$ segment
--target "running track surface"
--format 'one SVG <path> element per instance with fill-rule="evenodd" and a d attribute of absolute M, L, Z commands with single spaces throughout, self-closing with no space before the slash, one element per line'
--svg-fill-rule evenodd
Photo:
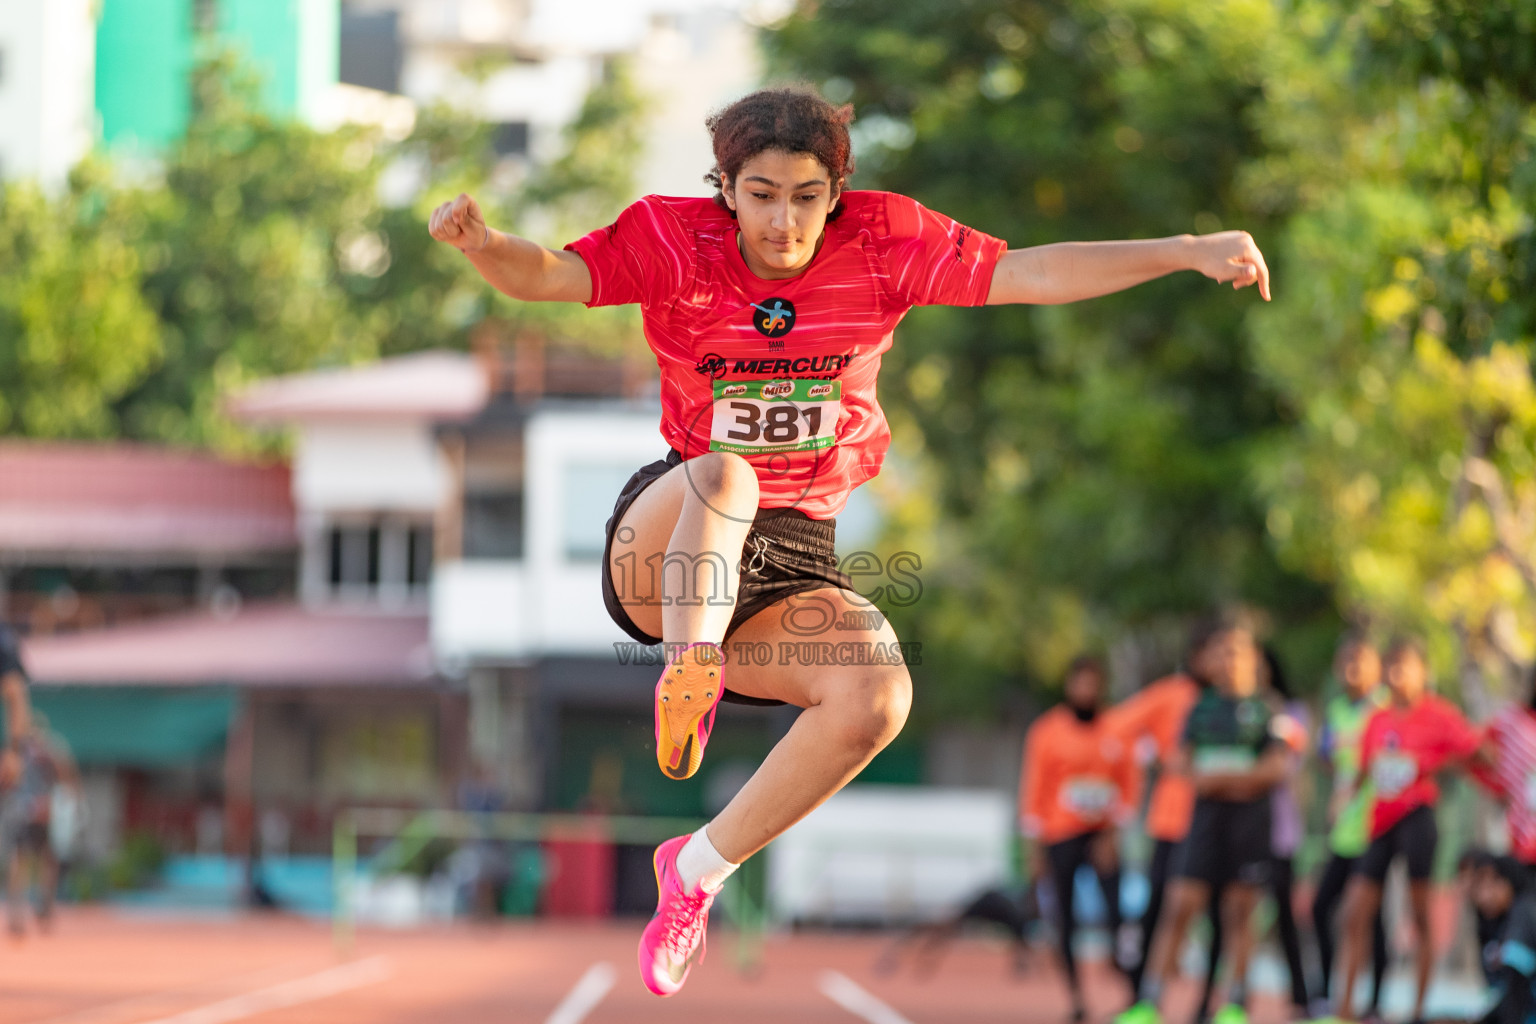
<path fill-rule="evenodd" d="M 640 921 L 589 924 L 526 923 L 361 932 L 349 957 L 338 957 L 325 924 L 288 918 L 178 919 L 127 916 L 110 910 L 66 908 L 52 935 L 0 942 L 0 1024 L 302 1024 L 633 1024 L 703 1022 L 798 1024 L 1065 1024 L 1068 1005 L 1048 954 L 1036 950 L 1024 975 L 1014 975 L 1005 945 L 982 937 L 958 940 L 931 975 L 920 977 L 907 959 L 896 973 L 876 971 L 876 962 L 892 941 L 886 935 L 822 933 L 769 936 L 760 972 L 746 978 L 733 969 L 734 936 L 721 929 L 682 993 L 664 1001 L 648 994 L 639 983 L 634 952 Z M 1094 1023 L 1100 1024 L 1124 1003 L 1125 986 L 1096 964 L 1083 965 Z M 1279 1004 L 1259 1002 L 1254 1015 L 1258 1024 L 1276 1024 L 1284 1018 Z M 1180 1021 L 1190 993 L 1182 992 L 1169 1019 Z"/>

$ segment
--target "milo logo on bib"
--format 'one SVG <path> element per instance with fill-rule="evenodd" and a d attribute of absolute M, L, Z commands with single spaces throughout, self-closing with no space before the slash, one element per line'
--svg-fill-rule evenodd
<path fill-rule="evenodd" d="M 714 381 L 710 450 L 746 455 L 826 449 L 837 443 L 836 432 L 841 410 L 840 399 L 841 381 L 779 379 L 763 381 Z"/>

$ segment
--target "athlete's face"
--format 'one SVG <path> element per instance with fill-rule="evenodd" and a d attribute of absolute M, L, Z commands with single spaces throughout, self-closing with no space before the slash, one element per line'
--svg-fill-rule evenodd
<path fill-rule="evenodd" d="M 1098 707 L 1102 694 L 1104 681 L 1097 670 L 1092 668 L 1082 668 L 1072 673 L 1067 679 L 1064 688 L 1064 698 L 1071 707 L 1086 710 Z"/>
<path fill-rule="evenodd" d="M 1368 644 L 1357 643 L 1340 654 L 1339 674 L 1350 697 L 1359 699 L 1373 692 L 1381 682 L 1381 661 L 1376 649 Z"/>
<path fill-rule="evenodd" d="M 1235 697 L 1250 697 L 1258 690 L 1260 655 L 1252 635 L 1245 629 L 1229 629 L 1211 639 L 1207 647 L 1207 662 L 1211 670 L 1210 679 L 1218 688 Z"/>
<path fill-rule="evenodd" d="M 792 277 L 806 269 L 819 247 L 828 215 L 838 198 L 829 170 L 810 154 L 768 150 L 747 161 L 732 182 L 725 183 L 722 190 L 725 200 L 737 216 L 741 249 L 747 266 L 756 276 L 770 280 Z"/>
<path fill-rule="evenodd" d="M 1387 663 L 1385 667 L 1387 684 L 1396 699 L 1403 704 L 1415 704 L 1423 694 L 1428 684 L 1428 669 L 1423 657 L 1414 648 L 1406 648 L 1397 652 Z"/>
<path fill-rule="evenodd" d="M 1469 894 L 1473 903 L 1484 917 L 1498 917 L 1508 910 L 1514 899 L 1514 891 L 1508 880 L 1493 867 L 1483 866 L 1474 871 L 1469 889 Z"/>

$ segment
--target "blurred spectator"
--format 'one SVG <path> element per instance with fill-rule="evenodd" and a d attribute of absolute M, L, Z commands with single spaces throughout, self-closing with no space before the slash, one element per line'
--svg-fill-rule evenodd
<path fill-rule="evenodd" d="M 1112 731 L 1100 713 L 1107 682 L 1104 666 L 1097 657 L 1080 656 L 1069 666 L 1064 683 L 1064 702 L 1037 718 L 1027 734 L 1020 790 L 1020 822 L 1024 837 L 1031 842 L 1031 877 L 1051 879 L 1059 952 L 1073 1006 L 1072 1020 L 1086 1020 L 1087 1010 L 1073 946 L 1077 923 L 1074 897 L 1076 876 L 1084 866 L 1091 866 L 1102 890 L 1112 952 L 1120 930 L 1120 874 L 1115 830 L 1130 816 L 1136 787 L 1136 767 L 1128 744 Z"/>
<path fill-rule="evenodd" d="M 9 931 L 18 936 L 25 932 L 25 904 L 28 887 L 36 886 L 36 923 L 45 930 L 50 926 L 60 872 L 60 862 L 54 841 L 53 814 L 56 805 L 81 807 L 79 778 L 73 762 L 62 742 L 48 733 L 45 719 L 34 711 L 23 718 L 26 723 L 21 730 L 8 730 L 12 735 L 0 773 L 0 851 L 7 863 L 7 914 Z M 60 788 L 70 796 L 58 798 Z"/>
<path fill-rule="evenodd" d="M 1319 953 L 1321 972 L 1310 1014 L 1315 1018 L 1329 1016 L 1338 927 L 1336 918 L 1347 882 L 1357 860 L 1369 847 L 1369 818 L 1374 795 L 1368 779 L 1356 789 L 1355 782 L 1359 772 L 1360 738 L 1371 715 L 1384 701 L 1379 652 L 1364 635 L 1350 634 L 1343 639 L 1335 656 L 1335 674 L 1343 689 L 1325 704 L 1317 754 L 1332 776 L 1332 789 L 1328 804 L 1328 859 L 1317 883 L 1312 910 L 1313 927 Z M 1365 1015 L 1377 1017 L 1388 960 L 1388 949 L 1382 912 L 1379 908 L 1372 925 L 1372 985 Z"/>
<path fill-rule="evenodd" d="M 480 835 L 461 845 L 449 858 L 447 871 L 459 895 L 458 904 L 467 908 L 476 920 L 486 920 L 498 915 L 504 890 L 510 880 L 508 844 L 493 838 L 489 817 L 503 809 L 504 797 L 491 772 L 482 762 L 474 761 L 459 788 L 458 801 L 461 810 L 485 816 L 480 823 Z"/>
<path fill-rule="evenodd" d="M 1293 910 L 1294 858 L 1305 835 L 1305 820 L 1295 787 L 1307 749 L 1309 715 L 1305 703 L 1295 698 L 1274 649 L 1266 644 L 1261 650 L 1262 693 L 1275 714 L 1272 729 L 1289 750 L 1289 766 L 1284 781 L 1271 792 L 1271 848 L 1273 857 L 1269 885 L 1276 907 L 1276 925 L 1288 968 L 1292 1019 L 1305 1019 L 1309 1014 L 1309 999 L 1301 956 L 1300 937 Z M 1208 967 L 1199 1015 L 1202 1020 L 1208 1015 L 1218 973 L 1221 951 L 1221 932 L 1215 930 L 1208 952 Z"/>
<path fill-rule="evenodd" d="M 1457 862 L 1456 887 L 1465 900 L 1473 915 L 1479 964 L 1486 980 L 1491 983 L 1497 969 L 1498 940 L 1506 922 L 1509 901 L 1502 903 L 1486 898 L 1489 891 L 1484 885 L 1488 872 L 1495 872 L 1498 858 L 1488 850 L 1478 847 L 1468 847 L 1463 850 Z"/>
<path fill-rule="evenodd" d="M 1500 856 L 1481 861 L 1471 868 L 1470 901 L 1482 927 L 1485 921 L 1492 931 L 1482 950 L 1483 969 L 1493 998 L 1493 1005 L 1481 1019 L 1482 1024 L 1524 1024 L 1536 1010 L 1536 919 L 1536 901 L 1531 894 L 1526 870 L 1515 858 Z"/>

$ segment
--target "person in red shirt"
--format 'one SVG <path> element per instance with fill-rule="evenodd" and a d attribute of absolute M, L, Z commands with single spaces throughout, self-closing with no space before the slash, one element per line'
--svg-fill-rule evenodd
<path fill-rule="evenodd" d="M 1372 925 L 1380 908 L 1383 885 L 1392 861 L 1401 856 L 1406 862 L 1410 886 L 1410 910 L 1415 930 L 1417 985 L 1412 1021 L 1423 1020 L 1423 1005 L 1433 963 L 1433 946 L 1430 934 L 1430 878 L 1439 837 L 1433 808 L 1439 797 L 1436 772 L 1461 765 L 1478 751 L 1482 737 L 1451 703 L 1427 691 L 1429 680 L 1427 660 L 1416 640 L 1400 640 L 1390 648 L 1382 664 L 1391 702 L 1371 715 L 1361 736 L 1359 775 L 1355 787 L 1369 777 L 1375 794 L 1369 825 L 1370 845 L 1354 865 L 1344 898 L 1343 988 L 1338 1006 L 1339 1018 L 1354 1020 L 1353 984 L 1370 946 Z"/>
<path fill-rule="evenodd" d="M 854 164 L 848 127 L 853 115 L 806 88 L 776 88 L 752 93 L 708 119 L 716 161 L 713 198 L 644 197 L 606 226 L 557 251 L 491 228 L 473 198 L 463 194 L 432 212 L 431 235 L 461 250 L 489 283 L 516 300 L 641 305 L 645 338 L 660 367 L 665 459 L 641 468 L 622 490 L 609 523 L 603 570 L 606 607 L 636 641 L 667 644 L 668 659 L 652 698 L 659 767 L 671 778 L 696 772 L 721 698 L 792 704 L 805 709 L 754 776 L 703 830 L 662 843 L 654 858 L 661 895 L 638 952 L 645 984 L 660 995 L 677 991 L 702 950 L 707 907 L 731 871 L 846 784 L 900 731 L 911 703 L 910 679 L 887 623 L 850 630 L 871 608 L 836 566 L 833 522 L 851 490 L 880 471 L 890 433 L 876 398 L 876 379 L 895 327 L 913 305 L 1054 304 L 1110 294 L 1183 269 L 1269 295 L 1268 271 L 1253 238 L 1243 231 L 1120 242 L 1062 243 L 1018 249 L 897 194 L 847 189 Z M 835 627 L 839 665 L 732 662 L 726 688 L 725 640 L 779 647 Z"/>
<path fill-rule="evenodd" d="M 1532 673 L 1530 697 L 1525 705 L 1510 704 L 1500 709 L 1486 729 L 1483 752 L 1487 765 L 1473 762 L 1474 775 L 1504 802 L 1511 855 L 1528 867 L 1536 866 L 1536 672 Z"/>
<path fill-rule="evenodd" d="M 1130 749 L 1108 728 L 1100 709 L 1105 688 L 1104 666 L 1096 657 L 1077 657 L 1067 671 L 1062 703 L 1038 717 L 1027 733 L 1020 791 L 1021 834 L 1033 843 L 1032 876 L 1051 878 L 1058 913 L 1057 939 L 1073 1005 L 1072 1020 L 1081 1022 L 1087 1015 L 1073 947 L 1076 926 L 1074 881 L 1082 866 L 1092 865 L 1103 893 L 1112 951 L 1120 929 L 1120 882 L 1115 827 L 1126 820 L 1135 796 L 1136 768 Z"/>

